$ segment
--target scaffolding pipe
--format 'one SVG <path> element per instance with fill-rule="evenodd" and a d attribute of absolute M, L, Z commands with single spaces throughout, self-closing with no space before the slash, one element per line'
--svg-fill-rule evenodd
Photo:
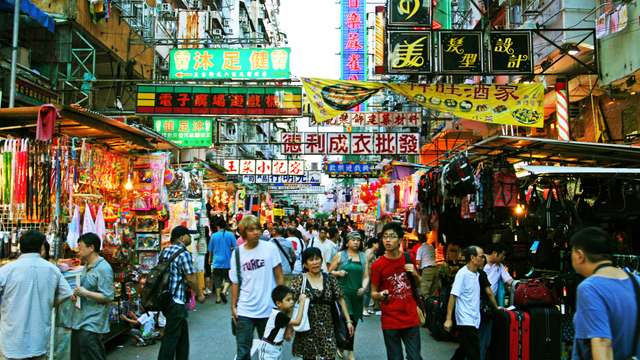
<path fill-rule="evenodd" d="M 21 0 L 14 0 L 14 9 L 13 26 L 12 45 L 11 64 L 10 83 L 9 104 L 9 108 L 13 108 L 15 105 L 16 85 L 17 65 L 18 40 L 19 32 L 20 3 Z"/>

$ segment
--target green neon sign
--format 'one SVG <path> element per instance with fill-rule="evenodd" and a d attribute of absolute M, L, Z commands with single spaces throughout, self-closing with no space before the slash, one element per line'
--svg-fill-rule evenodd
<path fill-rule="evenodd" d="M 154 117 L 154 129 L 159 133 L 176 144 L 181 147 L 210 147 L 212 144 L 212 137 L 213 125 L 211 119 L 191 118 L 161 117 Z"/>

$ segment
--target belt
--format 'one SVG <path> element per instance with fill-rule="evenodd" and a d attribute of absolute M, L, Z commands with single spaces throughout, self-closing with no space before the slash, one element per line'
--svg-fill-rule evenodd
<path fill-rule="evenodd" d="M 437 266 L 435 265 L 430 265 L 432 266 L 427 266 L 422 268 L 422 269 L 433 268 Z"/>
<path fill-rule="evenodd" d="M 273 342 L 269 340 L 268 339 L 263 337 L 261 340 L 269 344 L 276 346 L 281 346 L 283 343 L 283 341 L 277 342 Z"/>

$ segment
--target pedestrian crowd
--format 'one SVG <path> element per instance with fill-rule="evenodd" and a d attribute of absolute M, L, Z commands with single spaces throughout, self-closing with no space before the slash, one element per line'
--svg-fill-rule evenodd
<path fill-rule="evenodd" d="M 283 342 L 292 340 L 292 355 L 305 360 L 356 359 L 355 333 L 363 317 L 379 314 L 387 359 L 421 360 L 421 327 L 425 325 L 424 300 L 437 292 L 448 295 L 442 327 L 447 332 L 456 332 L 459 346 L 451 359 L 489 359 L 488 350 L 492 335 L 492 313 L 505 306 L 505 295 L 514 281 L 504 264 L 506 250 L 499 243 L 483 247 L 472 245 L 461 250 L 453 245 L 448 246 L 445 263 L 437 264 L 433 239 L 423 237 L 413 249 L 405 248 L 403 227 L 399 222 L 385 221 L 375 237 L 367 239 L 353 222 L 321 221 L 294 219 L 262 225 L 257 217 L 245 214 L 233 228 L 221 218 L 214 223 L 208 246 L 212 280 L 204 290 L 198 285 L 193 257 L 188 250 L 192 238 L 187 228 L 178 226 L 171 230 L 171 244 L 160 253 L 160 263 L 166 265 L 166 287 L 161 290 L 166 299 L 160 309 L 123 315 L 123 319 L 132 325 L 138 344 L 145 345 L 151 338 L 158 321 L 164 323 L 158 360 L 189 359 L 188 295 L 191 290 L 199 302 L 204 302 L 207 294 L 214 296 L 217 304 L 230 306 L 230 326 L 236 340 L 236 360 L 283 359 Z M 110 264 L 100 255 L 101 241 L 96 234 L 88 233 L 79 237 L 79 255 L 84 266 L 79 282 L 72 287 L 56 266 L 46 260 L 46 236 L 36 231 L 27 231 L 20 238 L 21 257 L 0 268 L 0 359 L 45 359 L 48 353 L 52 309 L 65 301 L 73 301 L 70 359 L 75 360 L 107 359 L 102 336 L 109 332 L 109 306 L 114 297 L 113 273 Z M 586 278 L 577 288 L 573 359 L 627 359 L 639 354 L 636 322 L 630 321 L 639 315 L 637 277 L 614 266 L 610 256 L 614 251 L 607 233 L 598 228 L 584 228 L 571 237 L 571 261 L 576 272 Z M 457 267 L 454 260 L 464 257 L 464 265 Z M 443 272 L 456 275 L 447 278 Z"/>

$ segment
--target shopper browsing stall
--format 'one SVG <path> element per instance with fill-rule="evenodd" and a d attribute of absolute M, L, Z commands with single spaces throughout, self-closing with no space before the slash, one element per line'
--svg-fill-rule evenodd
<path fill-rule="evenodd" d="M 498 305 L 503 306 L 506 289 L 513 281 L 513 279 L 507 270 L 503 263 L 506 255 L 506 249 L 500 244 L 492 244 L 488 249 L 486 257 L 487 259 L 487 264 L 483 267 L 491 284 L 492 291 L 495 294 Z"/>
<path fill-rule="evenodd" d="M 57 267 L 40 257 L 40 252 L 46 242 L 45 236 L 41 233 L 36 231 L 28 231 L 20 237 L 20 250 L 22 255 L 15 261 L 0 268 L 0 295 L 2 299 L 0 306 L 0 356 L 9 359 L 44 359 L 49 347 L 48 341 L 51 329 L 51 312 L 52 308 L 72 296 L 71 288 Z"/>
<path fill-rule="evenodd" d="M 85 267 L 81 277 L 80 282 L 74 290 L 73 302 L 77 302 L 73 312 L 71 343 L 71 360 L 106 360 L 106 353 L 102 339 L 102 335 L 110 332 L 109 319 L 110 304 L 114 298 L 113 272 L 109 263 L 99 255 L 101 247 L 100 238 L 94 233 L 87 233 L 80 236 L 78 240 L 78 254 Z"/>

